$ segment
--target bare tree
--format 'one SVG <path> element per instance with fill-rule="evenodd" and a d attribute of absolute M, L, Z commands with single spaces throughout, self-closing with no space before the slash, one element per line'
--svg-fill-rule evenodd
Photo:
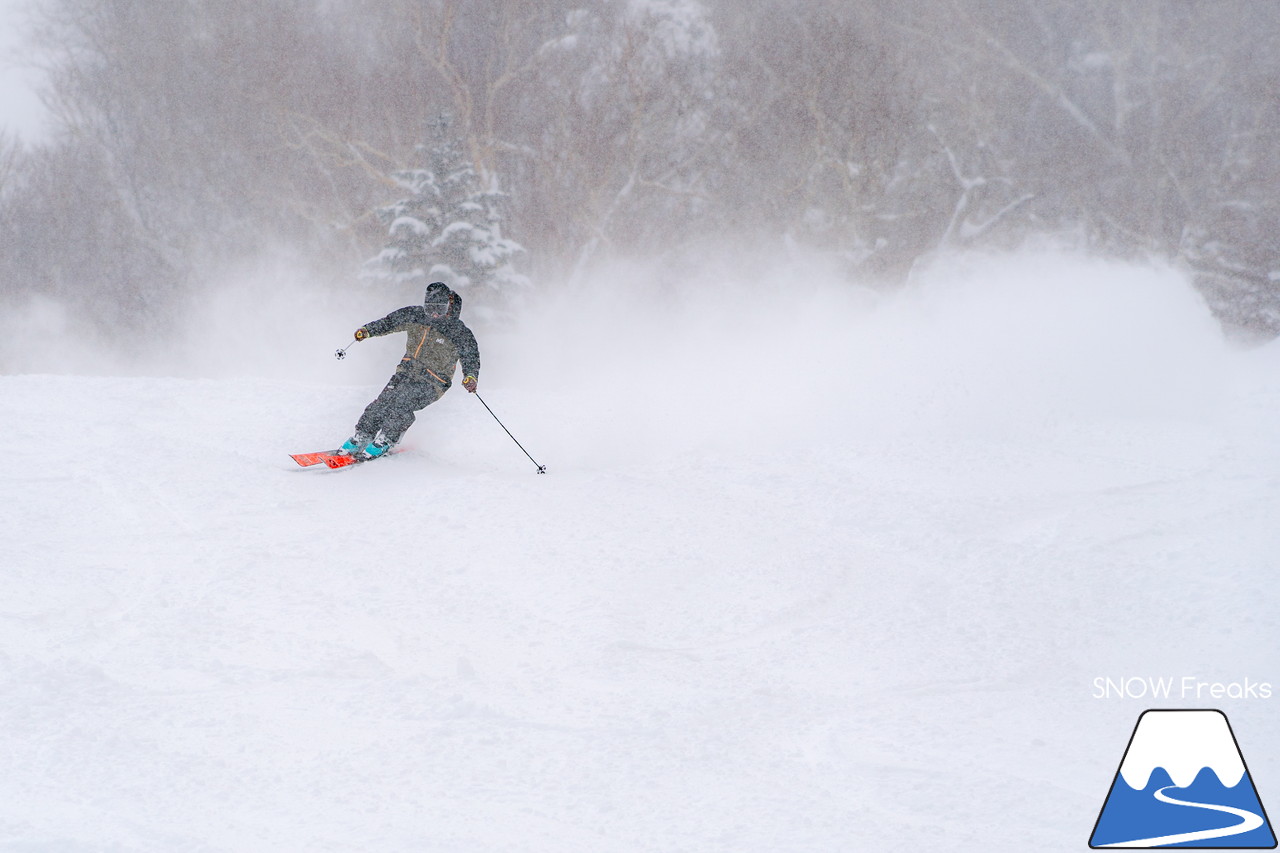
<path fill-rule="evenodd" d="M 18 163 L 22 150 L 21 141 L 14 135 L 4 131 L 0 131 L 0 198 L 4 197 L 7 191 L 15 181 Z"/>

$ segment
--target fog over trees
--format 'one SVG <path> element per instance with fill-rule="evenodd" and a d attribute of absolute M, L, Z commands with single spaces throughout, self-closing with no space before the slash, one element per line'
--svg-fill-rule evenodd
<path fill-rule="evenodd" d="M 389 243 L 385 211 L 405 198 L 405 175 L 431 167 L 431 128 L 446 125 L 485 199 L 499 200 L 502 237 L 521 247 L 513 280 L 590 282 L 594 263 L 633 256 L 669 258 L 677 279 L 681 259 L 727 241 L 830 252 L 852 281 L 903 282 L 918 259 L 955 247 L 1014 247 L 1044 235 L 1107 254 L 1166 258 L 1190 268 L 1214 309 L 1230 323 L 1280 334 L 1280 4 L 1266 0 L 894 0 L 454 0 L 42 0 L 31 39 L 46 77 L 53 132 L 41 145 L 0 137 L 0 305 L 44 295 L 123 329 L 155 322 L 181 296 L 200 293 L 236 260 L 284 250 L 326 282 L 356 286 L 362 268 Z"/>

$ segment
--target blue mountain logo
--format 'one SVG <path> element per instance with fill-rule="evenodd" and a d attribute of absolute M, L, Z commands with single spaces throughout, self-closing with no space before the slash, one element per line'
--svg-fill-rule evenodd
<path fill-rule="evenodd" d="M 1225 714 L 1217 710 L 1147 710 L 1139 718 L 1090 839 L 1090 848 L 1151 848 L 1275 849 L 1278 843 Z"/>

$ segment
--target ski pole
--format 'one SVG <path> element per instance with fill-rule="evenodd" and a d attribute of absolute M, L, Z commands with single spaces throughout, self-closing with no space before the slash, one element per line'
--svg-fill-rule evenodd
<path fill-rule="evenodd" d="M 475 395 L 489 412 L 508 435 L 535 465 L 537 469 L 537 474 L 546 474 L 546 466 L 538 464 L 528 452 L 511 433 L 482 398 L 477 392 Z"/>
<path fill-rule="evenodd" d="M 345 346 L 345 347 L 337 349 L 334 354 L 336 359 L 341 360 L 346 357 L 346 350 L 355 343 L 358 341 L 354 340 Z"/>

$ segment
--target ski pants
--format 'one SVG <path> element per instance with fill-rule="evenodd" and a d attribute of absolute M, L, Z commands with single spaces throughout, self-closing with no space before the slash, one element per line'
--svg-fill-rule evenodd
<path fill-rule="evenodd" d="M 439 399 L 444 389 L 434 381 L 415 381 L 395 374 L 376 399 L 366 407 L 356 426 L 357 432 L 375 436 L 380 429 L 392 444 L 399 442 L 405 431 L 415 422 L 415 413 Z"/>

